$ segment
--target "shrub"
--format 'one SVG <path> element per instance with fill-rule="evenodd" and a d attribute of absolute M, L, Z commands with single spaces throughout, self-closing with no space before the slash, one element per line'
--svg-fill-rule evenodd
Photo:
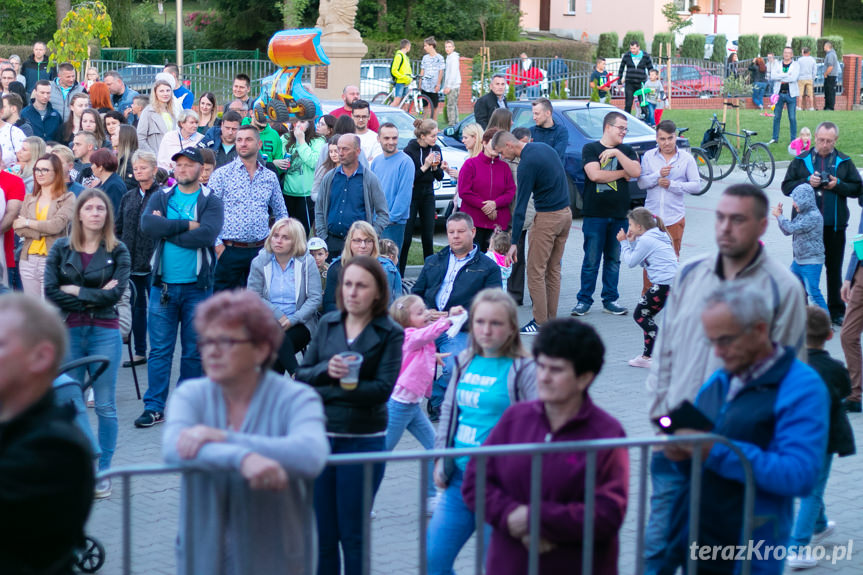
<path fill-rule="evenodd" d="M 629 50 L 630 43 L 634 41 L 638 43 L 642 50 L 646 50 L 647 47 L 645 41 L 643 32 L 639 31 L 628 31 L 623 38 L 620 50 L 622 54 Z"/>
<path fill-rule="evenodd" d="M 506 100 L 511 102 L 516 100 L 516 95 L 515 84 L 510 84 L 509 83 L 508 88 L 506 95 Z"/>
<path fill-rule="evenodd" d="M 675 47 L 675 43 L 673 35 L 671 33 L 661 32 L 655 35 L 653 39 L 650 53 L 654 61 L 654 63 L 659 64 L 658 58 L 660 51 L 660 46 L 662 46 L 662 55 L 665 59 L 670 56 L 667 52 L 669 45 L 673 54 Z"/>
<path fill-rule="evenodd" d="M 485 42 L 489 49 L 491 60 L 517 58 L 522 51 L 534 58 L 549 58 L 559 54 L 560 58 L 588 62 L 592 61 L 592 44 L 569 40 L 551 41 L 520 42 Z M 362 58 L 369 59 L 379 58 L 384 59 L 391 59 L 399 47 L 398 42 L 379 41 L 363 39 L 369 50 Z M 455 41 L 456 51 L 463 57 L 472 58 L 478 55 L 483 41 L 460 41 Z M 409 38 L 412 43 L 412 50 L 408 55 L 413 60 L 419 61 L 422 57 L 422 38 Z M 210 31 L 219 27 L 211 25 L 205 31 L 210 37 Z M 221 33 L 229 34 L 228 30 L 221 29 Z M 478 62 L 474 69 L 479 70 Z M 619 53 L 614 56 L 619 57 Z"/>
<path fill-rule="evenodd" d="M 600 34 L 597 50 L 597 57 L 608 58 L 615 58 L 619 57 L 621 53 L 618 42 L 618 36 L 616 32 L 608 32 Z"/>
<path fill-rule="evenodd" d="M 714 37 L 713 50 L 710 60 L 714 62 L 722 63 L 726 61 L 727 57 L 727 36 L 724 34 L 718 34 Z"/>
<path fill-rule="evenodd" d="M 756 33 L 749 35 L 741 35 L 738 39 L 738 56 L 740 60 L 746 60 L 756 58 L 759 54 L 759 37 Z"/>
<path fill-rule="evenodd" d="M 684 39 L 680 52 L 682 58 L 704 59 L 705 34 L 693 34 L 687 34 Z"/>
<path fill-rule="evenodd" d="M 828 36 L 824 37 L 817 38 L 817 56 L 822 58 L 825 54 L 823 46 L 826 41 L 831 41 L 838 57 L 841 58 L 844 52 L 843 49 L 843 36 Z"/>
<path fill-rule="evenodd" d="M 787 44 L 787 38 L 785 35 L 777 34 L 773 34 L 769 35 L 764 35 L 761 40 L 760 54 L 765 58 L 768 53 L 772 53 L 778 57 L 781 57 L 782 53 Z"/>
<path fill-rule="evenodd" d="M 808 47 L 813 54 L 817 51 L 817 42 L 815 38 L 810 36 L 794 36 L 791 41 L 791 46 L 796 56 L 802 55 L 802 51 L 803 47 Z"/>

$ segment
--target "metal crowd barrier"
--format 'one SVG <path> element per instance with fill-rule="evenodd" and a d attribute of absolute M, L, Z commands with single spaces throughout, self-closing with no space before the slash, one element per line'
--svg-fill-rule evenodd
<path fill-rule="evenodd" d="M 419 507 L 417 515 L 419 530 L 418 566 L 420 575 L 427 575 L 426 559 L 428 459 L 470 456 L 476 460 L 476 541 L 474 563 L 474 575 L 483 574 L 485 506 L 487 461 L 489 457 L 505 455 L 531 456 L 531 482 L 529 508 L 529 575 L 539 575 L 540 510 L 542 477 L 542 456 L 547 453 L 586 452 L 585 510 L 582 564 L 581 573 L 592 574 L 593 556 L 597 452 L 620 448 L 637 448 L 640 452 L 638 487 L 635 575 L 642 575 L 644 570 L 643 550 L 647 509 L 647 491 L 648 469 L 652 447 L 674 444 L 691 444 L 697 447 L 709 442 L 721 443 L 729 447 L 740 459 L 745 477 L 743 509 L 742 541 L 747 542 L 752 538 L 755 489 L 755 483 L 751 463 L 733 442 L 722 436 L 710 434 L 640 438 L 627 438 L 553 443 L 504 445 L 463 449 L 344 454 L 330 456 L 327 466 L 363 465 L 363 575 L 371 575 L 371 513 L 373 501 L 373 467 L 377 463 L 417 462 L 419 471 L 418 499 Z M 122 483 L 122 533 L 123 575 L 132 574 L 131 499 L 131 478 L 137 476 L 182 473 L 211 473 L 178 466 L 153 465 L 120 467 L 99 474 L 100 478 L 120 479 Z M 702 467 L 701 449 L 694 449 L 692 458 L 688 541 L 690 546 L 697 541 L 700 510 Z M 187 520 L 183 539 L 186 543 L 186 573 L 195 573 L 191 548 L 195 541 Z M 687 574 L 697 575 L 697 561 L 690 552 L 687 556 Z M 187 492 L 184 507 L 188 515 L 194 508 L 193 494 Z M 751 562 L 743 561 L 739 575 L 750 575 Z M 313 505 L 311 495 L 307 505 Z"/>

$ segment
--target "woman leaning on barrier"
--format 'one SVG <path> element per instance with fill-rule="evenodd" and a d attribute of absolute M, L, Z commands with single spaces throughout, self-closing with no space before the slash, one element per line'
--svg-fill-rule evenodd
<path fill-rule="evenodd" d="M 533 349 L 536 364 L 538 401 L 525 402 L 508 409 L 485 442 L 486 446 L 511 444 L 583 441 L 625 437 L 625 432 L 618 421 L 591 401 L 588 390 L 602 366 L 605 346 L 593 328 L 576 320 L 560 319 L 547 323 L 540 331 Z M 540 518 L 540 573 L 581 573 L 584 535 L 586 464 L 587 452 L 550 453 L 543 456 Z M 527 455 L 504 455 L 488 458 L 485 504 L 486 522 L 494 528 L 486 562 L 486 572 L 497 574 L 523 574 L 528 571 L 529 507 L 531 484 L 531 457 Z M 593 575 L 616 574 L 619 549 L 618 533 L 625 517 L 628 489 L 628 452 L 622 449 L 597 451 L 593 535 Z M 473 459 L 468 465 L 462 490 L 468 508 L 475 509 L 476 463 Z"/>
<path fill-rule="evenodd" d="M 470 331 L 468 348 L 458 356 L 452 378 L 447 388 L 435 441 L 435 449 L 479 447 L 511 404 L 536 398 L 535 362 L 529 357 L 520 340 L 516 306 L 511 297 L 500 289 L 487 289 L 477 293 L 469 312 Z M 444 489 L 428 528 L 428 570 L 431 575 L 451 574 L 456 557 L 474 531 L 475 519 L 473 511 L 466 506 L 461 491 L 464 473 L 469 457 L 437 459 L 433 475 L 437 486 Z M 491 532 L 487 528 L 485 536 L 487 542 Z"/>
<path fill-rule="evenodd" d="M 252 291 L 221 292 L 197 306 L 194 322 L 206 377 L 187 381 L 173 393 L 168 404 L 162 451 L 165 462 L 204 472 L 183 475 L 177 555 L 178 574 L 229 573 L 233 575 L 258 575 L 268 573 L 315 575 L 315 519 L 310 498 L 313 479 L 322 471 L 329 453 L 321 401 L 315 392 L 269 370 L 284 335 L 268 306 Z M 191 550 L 194 573 L 186 573 L 186 555 Z M 190 502 L 192 514 L 185 513 Z"/>

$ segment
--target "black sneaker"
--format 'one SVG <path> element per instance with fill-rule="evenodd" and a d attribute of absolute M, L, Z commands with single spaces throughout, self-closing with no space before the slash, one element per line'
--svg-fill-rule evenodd
<path fill-rule="evenodd" d="M 852 413 L 859 413 L 863 412 L 863 406 L 860 401 L 850 401 L 846 399 L 842 403 L 843 409 L 844 407 L 845 412 Z"/>
<path fill-rule="evenodd" d="M 520 335 L 537 335 L 539 330 L 539 326 L 533 318 L 529 323 L 525 324 L 520 330 Z"/>
<path fill-rule="evenodd" d="M 165 421 L 163 412 L 148 410 L 144 410 L 141 416 L 134 421 L 135 428 L 148 428 Z"/>

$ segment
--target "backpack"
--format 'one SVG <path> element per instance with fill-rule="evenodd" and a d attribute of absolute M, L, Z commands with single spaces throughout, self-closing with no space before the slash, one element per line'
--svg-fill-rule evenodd
<path fill-rule="evenodd" d="M 720 140 L 721 136 L 721 129 L 717 126 L 710 126 L 712 127 L 705 131 L 702 139 L 701 146 L 704 150 L 705 155 L 711 160 L 715 160 L 718 151 L 721 147 L 714 147 L 708 148 L 707 145 L 711 142 Z"/>
<path fill-rule="evenodd" d="M 390 66 L 390 72 L 391 80 L 393 84 L 397 83 L 397 77 L 393 73 L 393 68 L 398 69 L 402 65 L 404 57 L 403 53 L 398 50 L 394 57 L 393 61 Z M 395 64 L 397 58 L 401 57 L 402 60 L 399 61 L 398 65 Z"/>

